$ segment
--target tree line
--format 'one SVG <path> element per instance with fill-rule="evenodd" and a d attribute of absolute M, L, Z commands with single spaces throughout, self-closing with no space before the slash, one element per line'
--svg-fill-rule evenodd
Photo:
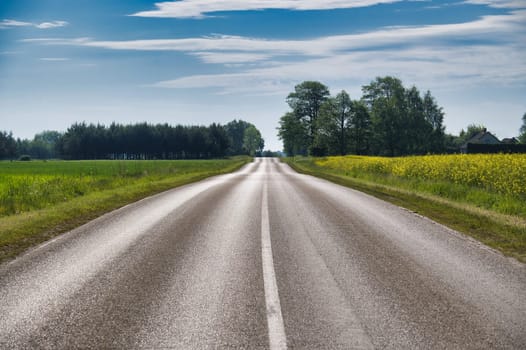
<path fill-rule="evenodd" d="M 395 156 L 413 154 L 442 153 L 445 149 L 446 141 L 443 123 L 444 112 L 429 91 L 422 95 L 416 87 L 405 88 L 400 80 L 394 77 L 378 77 L 369 84 L 362 87 L 363 96 L 358 100 L 352 100 L 346 91 L 342 91 L 335 96 L 331 96 L 328 87 L 317 81 L 306 81 L 296 86 L 294 91 L 289 94 L 286 101 L 292 110 L 281 117 L 277 135 L 283 141 L 285 154 L 294 155 L 298 154 L 319 156 L 326 155 L 343 155 L 347 154 Z"/>
<path fill-rule="evenodd" d="M 52 158 L 77 159 L 203 159 L 245 154 L 255 156 L 263 151 L 264 141 L 259 130 L 253 124 L 240 120 L 234 120 L 224 125 L 214 123 L 208 126 L 187 126 L 179 125 L 138 123 L 128 125 L 116 123 L 107 126 L 100 124 L 75 123 L 69 127 L 65 133 L 61 133 L 54 131 L 47 131 L 37 134 L 33 140 L 25 140 L 15 139 L 11 133 L 0 132 L 0 159 L 12 159 L 26 155 L 33 158 L 46 159 Z"/>
<path fill-rule="evenodd" d="M 369 84 L 362 87 L 362 97 L 353 101 L 345 90 L 332 97 L 327 86 L 317 81 L 305 81 L 295 86 L 294 91 L 289 94 L 286 100 L 291 110 L 280 118 L 277 136 L 283 141 L 284 151 L 287 155 L 311 155 L 315 156 L 352 154 L 394 156 L 447 153 L 458 153 L 461 145 L 465 144 L 472 136 L 486 129 L 483 125 L 469 124 L 466 131 L 462 130 L 458 136 L 445 133 L 445 128 L 443 124 L 444 112 L 428 90 L 423 94 L 414 86 L 406 88 L 398 78 L 388 76 L 376 78 Z M 526 112 L 522 118 L 522 126 L 517 140 L 526 145 Z"/>

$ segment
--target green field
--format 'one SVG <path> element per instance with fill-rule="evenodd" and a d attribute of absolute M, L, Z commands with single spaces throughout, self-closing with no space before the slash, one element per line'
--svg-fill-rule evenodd
<path fill-rule="evenodd" d="M 373 195 L 431 218 L 447 226 L 470 235 L 488 245 L 520 260 L 526 261 L 526 155 L 500 155 L 457 155 L 404 157 L 394 158 L 353 156 L 316 158 L 289 158 L 284 160 L 298 171 L 323 178 Z"/>
<path fill-rule="evenodd" d="M 151 161 L 42 161 L 20 162 L 0 162 L 0 261 L 10 258 L 32 246 L 86 222 L 106 212 L 155 193 L 212 176 L 233 171 L 252 160 L 247 157 L 237 157 L 230 159 L 208 160 Z"/>

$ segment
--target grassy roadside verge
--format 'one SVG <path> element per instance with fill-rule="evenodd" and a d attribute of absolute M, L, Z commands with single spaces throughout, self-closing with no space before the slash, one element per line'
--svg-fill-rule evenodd
<path fill-rule="evenodd" d="M 196 166 L 187 167 L 184 172 L 177 172 L 160 175 L 140 177 L 128 179 L 124 185 L 91 192 L 39 209 L 31 210 L 17 214 L 0 217 L 0 263 L 13 258 L 29 248 L 39 244 L 81 225 L 105 213 L 154 194 L 173 188 L 201 180 L 213 176 L 233 172 L 252 160 L 247 157 L 238 157 L 222 162 L 220 166 L 214 164 L 209 166 L 203 161 Z"/>
<path fill-rule="evenodd" d="M 381 199 L 416 212 L 455 230 L 466 234 L 501 252 L 506 255 L 513 257 L 522 262 L 526 262 L 526 218 L 519 216 L 506 215 L 465 203 L 422 192 L 405 188 L 392 183 L 385 184 L 344 175 L 332 170 L 318 166 L 312 159 L 306 158 L 297 159 L 286 158 L 282 160 L 298 172 L 322 178 L 369 194 Z"/>

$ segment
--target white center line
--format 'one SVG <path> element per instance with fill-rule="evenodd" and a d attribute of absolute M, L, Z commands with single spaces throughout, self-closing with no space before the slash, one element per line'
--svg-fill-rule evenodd
<path fill-rule="evenodd" d="M 265 182 L 263 187 L 261 217 L 262 260 L 264 285 L 265 294 L 269 341 L 271 350 L 287 349 L 286 337 L 280 303 L 276 278 L 274 269 L 273 258 L 270 235 L 270 231 L 268 207 L 267 183 Z"/>

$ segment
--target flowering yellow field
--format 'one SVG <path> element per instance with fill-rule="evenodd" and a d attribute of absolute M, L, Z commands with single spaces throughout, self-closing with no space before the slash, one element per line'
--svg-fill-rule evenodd
<path fill-rule="evenodd" d="M 384 175 L 408 179 L 442 181 L 479 188 L 515 197 L 526 197 L 526 154 L 485 154 L 483 155 L 439 155 L 404 157 L 394 158 L 353 156 L 331 157 L 316 160 L 316 165 L 343 173 L 350 176 L 357 177 L 365 175 Z"/>

